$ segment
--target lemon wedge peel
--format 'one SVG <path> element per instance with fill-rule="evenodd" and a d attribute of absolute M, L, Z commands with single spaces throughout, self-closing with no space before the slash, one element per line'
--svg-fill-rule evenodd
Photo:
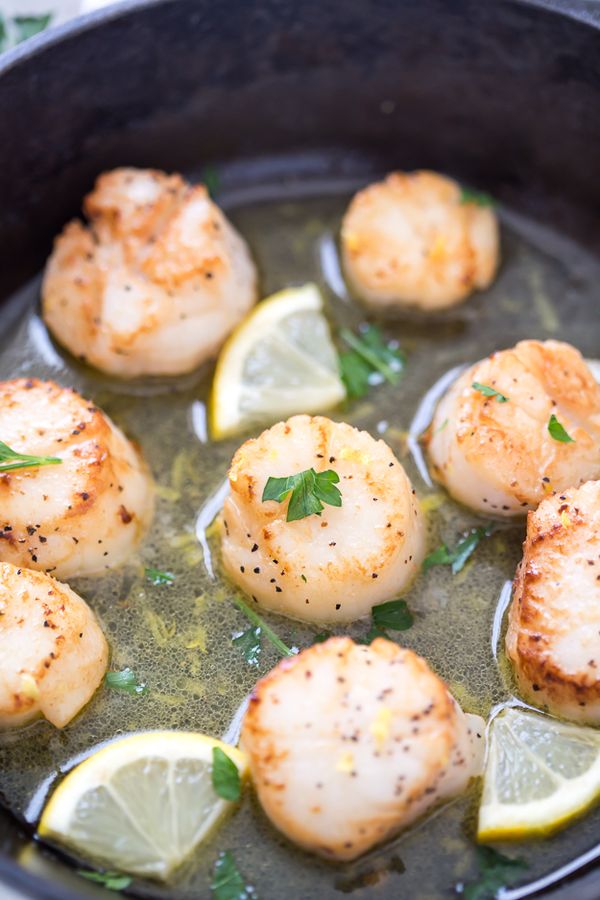
<path fill-rule="evenodd" d="M 217 361 L 209 406 L 209 424 L 212 437 L 218 441 L 258 424 L 266 425 L 298 413 L 312 414 L 328 410 L 346 399 L 346 390 L 339 373 L 336 354 L 327 322 L 323 314 L 323 300 L 317 285 L 310 283 L 300 287 L 287 288 L 260 302 L 232 333 L 223 347 Z M 281 383 L 251 383 L 245 372 L 254 355 L 264 369 L 271 357 L 276 370 L 278 365 Z M 293 324 L 294 332 L 303 327 L 306 335 L 289 334 Z M 297 339 L 304 336 L 308 339 L 302 342 Z"/>
<path fill-rule="evenodd" d="M 565 827 L 585 813 L 600 797 L 600 733 L 594 729 L 559 721 L 539 713 L 518 708 L 506 708 L 491 724 L 482 799 L 479 814 L 477 840 L 483 843 L 508 840 L 522 840 L 533 837 L 546 837 Z M 567 777 L 549 764 L 524 741 L 529 726 L 534 729 L 545 731 L 550 741 L 563 742 L 572 759 L 571 748 L 578 746 L 594 759 L 577 777 Z M 517 747 L 523 759 L 547 781 L 554 784 L 556 789 L 537 798 L 533 796 L 521 803 L 502 801 L 497 788 L 497 776 L 503 771 L 511 778 L 515 778 L 518 759 L 509 759 Z M 514 744 L 511 752 L 503 745 L 509 738 Z M 533 779 L 530 786 L 535 791 Z"/>
<path fill-rule="evenodd" d="M 248 761 L 241 751 L 216 739 L 198 733 L 174 732 L 148 732 L 117 739 L 98 750 L 70 771 L 54 792 L 43 812 L 38 829 L 39 836 L 69 847 L 85 858 L 90 858 L 121 871 L 166 880 L 190 855 L 196 846 L 211 834 L 222 819 L 236 804 L 223 799 L 214 792 L 211 776 L 212 752 L 215 747 L 221 748 L 237 766 L 243 784 L 248 778 Z M 161 822 L 141 821 L 127 806 L 115 785 L 115 779 L 122 778 L 125 769 L 144 763 L 167 763 L 168 780 L 156 784 L 156 792 L 167 798 L 167 805 L 162 807 Z M 110 794 L 122 813 L 130 829 L 130 834 L 109 833 L 102 830 L 102 820 L 86 824 L 92 836 L 111 846 L 111 854 L 94 852 L 76 832 L 78 824 L 77 817 L 99 790 Z M 197 813 L 203 817 L 190 823 L 195 811 L 177 809 L 173 802 L 174 767 L 181 762 L 204 764 L 202 775 L 207 801 Z M 131 837 L 152 849 L 146 860 L 120 858 L 118 848 Z M 181 839 L 180 819 L 185 812 L 188 839 Z M 152 788 L 152 772 L 144 775 L 144 789 Z M 170 840 L 164 840 L 164 830 L 166 821 L 171 823 Z M 194 795 L 190 792 L 190 805 Z"/>

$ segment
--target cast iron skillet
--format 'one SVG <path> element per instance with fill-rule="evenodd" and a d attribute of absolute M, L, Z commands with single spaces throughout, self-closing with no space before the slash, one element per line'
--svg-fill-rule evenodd
<path fill-rule="evenodd" d="M 0 59 L 0 300 L 4 301 L 42 266 L 53 236 L 77 210 L 98 171 L 123 164 L 185 170 L 213 160 L 239 159 L 236 176 L 242 186 L 277 166 L 281 179 L 326 167 L 354 171 L 357 150 L 378 169 L 426 167 L 448 171 L 491 192 L 506 204 L 532 218 L 553 223 L 580 242 L 600 249 L 600 154 L 600 8 L 593 2 L 558 0 L 245 0 L 133 0 L 33 39 Z M 44 856 L 44 876 L 34 875 L 13 861 L 29 840 L 25 828 L 0 809 L 0 897 L 9 884 L 33 898 L 71 898 L 111 896 L 71 873 L 58 857 Z M 582 860 L 574 874 L 542 892 L 555 900 L 591 900 L 600 896 L 600 869 Z M 3 328 L 9 328 L 12 303 L 3 309 Z"/>

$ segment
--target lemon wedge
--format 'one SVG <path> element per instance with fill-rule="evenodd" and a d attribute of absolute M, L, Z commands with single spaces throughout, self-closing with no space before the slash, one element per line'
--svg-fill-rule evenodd
<path fill-rule="evenodd" d="M 600 795 L 600 732 L 594 729 L 562 722 L 553 718 L 518 708 L 507 708 L 492 721 L 478 826 L 478 840 L 484 842 L 547 835 L 567 825 L 574 818 L 586 810 Z"/>
<path fill-rule="evenodd" d="M 339 374 L 337 354 L 333 345 L 328 324 L 323 314 L 323 299 L 316 285 L 308 284 L 302 287 L 282 290 L 258 304 L 228 339 L 219 356 L 214 377 L 210 408 L 211 434 L 218 440 L 256 426 L 268 424 L 298 413 L 315 413 L 329 409 L 345 399 L 346 391 Z"/>
<path fill-rule="evenodd" d="M 166 880 L 212 830 L 221 818 L 233 805 L 216 794 L 212 784 L 212 752 L 215 747 L 221 748 L 237 766 L 242 778 L 247 776 L 246 756 L 234 748 L 201 734 L 172 731 L 143 733 L 117 740 L 96 752 L 72 770 L 60 784 L 45 807 L 38 830 L 40 836 L 67 846 L 85 858 L 95 860 L 119 871 Z"/>

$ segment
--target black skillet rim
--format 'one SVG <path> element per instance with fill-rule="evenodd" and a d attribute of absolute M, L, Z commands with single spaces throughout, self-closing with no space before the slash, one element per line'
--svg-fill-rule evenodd
<path fill-rule="evenodd" d="M 173 3 L 178 0 L 121 0 L 112 5 L 83 15 L 31 38 L 24 43 L 3 53 L 0 59 L 0 77 L 22 62 L 42 53 L 48 47 L 54 46 L 109 22 L 148 8 Z M 46 879 L 23 868 L 17 861 L 0 853 L 0 888 L 4 885 L 22 893 L 23 900 L 81 900 L 83 893 L 71 891 L 63 885 L 54 885 Z M 600 893 L 600 866 L 594 860 L 579 870 L 581 876 L 573 878 L 568 875 L 548 892 L 535 892 L 530 896 L 544 896 L 551 900 L 597 900 Z M 594 0 L 495 0 L 510 4 L 536 7 L 544 11 L 575 20 L 588 27 L 600 31 L 600 5 Z M 95 889 L 90 883 L 85 892 L 87 896 L 108 896 L 107 891 Z"/>

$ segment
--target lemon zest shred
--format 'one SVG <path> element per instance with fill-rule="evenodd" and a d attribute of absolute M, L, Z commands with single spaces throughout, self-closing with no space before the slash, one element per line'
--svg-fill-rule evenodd
<path fill-rule="evenodd" d="M 378 711 L 375 718 L 371 724 L 369 729 L 374 738 L 378 750 L 382 749 L 390 733 L 392 717 L 392 710 L 386 706 L 381 706 Z"/>
<path fill-rule="evenodd" d="M 350 773 L 354 768 L 354 758 L 353 754 L 349 750 L 340 756 L 336 764 L 336 770 L 343 773 Z"/>

